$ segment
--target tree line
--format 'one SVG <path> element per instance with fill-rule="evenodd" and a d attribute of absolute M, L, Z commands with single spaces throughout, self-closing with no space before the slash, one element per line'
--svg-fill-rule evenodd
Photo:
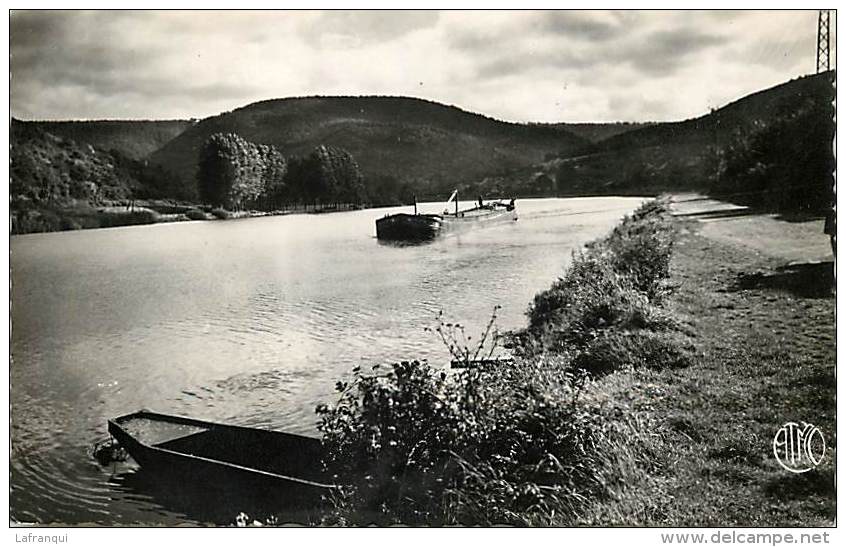
<path fill-rule="evenodd" d="M 292 157 L 287 160 L 275 146 L 252 143 L 233 133 L 216 133 L 207 139 L 200 150 L 197 186 L 201 201 L 214 206 L 232 210 L 251 209 L 267 210 L 293 204 L 307 204 L 329 206 L 344 204 L 360 205 L 368 199 L 359 165 L 351 154 L 340 147 L 320 145 L 303 157 Z"/>
<path fill-rule="evenodd" d="M 725 196 L 732 201 L 780 212 L 796 211 L 819 212 L 827 210 L 834 201 L 834 177 L 835 162 L 833 147 L 835 126 L 833 120 L 834 113 L 831 101 L 828 97 L 805 96 L 795 99 L 798 104 L 787 104 L 776 110 L 768 123 L 761 123 L 751 132 L 735 134 L 727 145 L 712 150 L 708 159 L 710 176 L 710 194 L 717 196 Z"/>

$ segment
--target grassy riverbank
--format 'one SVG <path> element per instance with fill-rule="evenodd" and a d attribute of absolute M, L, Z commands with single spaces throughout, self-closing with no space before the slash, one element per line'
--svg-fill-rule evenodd
<path fill-rule="evenodd" d="M 11 211 L 11 234 L 39 233 L 74 230 L 103 228 L 195 220 L 221 220 L 295 214 L 317 214 L 361 209 L 361 207 L 347 204 L 321 207 L 299 205 L 283 209 L 267 211 L 246 210 L 232 211 L 202 205 L 158 200 L 140 200 L 118 204 L 95 206 L 81 202 L 75 206 L 27 208 Z"/>
<path fill-rule="evenodd" d="M 637 402 L 632 411 L 649 413 L 656 422 L 657 473 L 634 489 L 643 500 L 643 515 L 622 501 L 618 516 L 613 505 L 606 506 L 602 521 L 659 525 L 712 526 L 831 526 L 835 517 L 835 329 L 831 263 L 805 263 L 785 265 L 786 260 L 762 253 L 740 241 L 734 243 L 705 237 L 700 223 L 682 220 L 671 272 L 674 293 L 667 307 L 693 337 L 698 355 L 690 368 L 658 374 L 645 372 L 625 390 Z M 781 468 L 773 456 L 772 441 L 777 430 L 787 421 L 808 422 L 820 427 L 828 447 L 823 462 L 813 471 L 795 475 Z"/>
<path fill-rule="evenodd" d="M 831 525 L 834 517 L 834 307 L 823 268 L 812 267 L 795 274 L 779 271 L 777 262 L 742 246 L 714 242 L 697 233 L 699 224 L 670 218 L 664 205 L 653 201 L 625 220 L 612 234 L 575 255 L 571 266 L 553 286 L 536 297 L 529 310 L 529 328 L 511 337 L 518 359 L 490 369 L 445 372 L 420 362 L 356 372 L 354 382 L 338 384 L 339 404 L 320 409 L 329 471 L 351 486 L 336 501 L 326 523 L 363 524 L 662 525 Z M 830 448 L 818 469 L 798 476 L 781 468 L 772 456 L 772 439 L 779 427 L 791 420 L 805 420 L 820 427 Z"/>

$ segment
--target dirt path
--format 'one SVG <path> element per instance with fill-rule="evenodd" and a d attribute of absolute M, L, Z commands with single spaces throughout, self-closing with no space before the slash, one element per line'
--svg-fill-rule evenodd
<path fill-rule="evenodd" d="M 717 241 L 739 244 L 765 256 L 781 258 L 791 262 L 817 262 L 832 261 L 832 256 L 829 237 L 823 233 L 824 218 L 787 219 L 774 214 L 765 214 L 751 211 L 748 207 L 739 206 L 707 198 L 700 194 L 673 194 L 671 206 L 674 217 L 696 219 L 701 223 L 701 235 Z"/>

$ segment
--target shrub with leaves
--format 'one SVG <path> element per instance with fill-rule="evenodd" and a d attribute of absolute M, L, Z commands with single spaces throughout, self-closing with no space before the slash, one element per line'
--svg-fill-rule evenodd
<path fill-rule="evenodd" d="M 524 525 L 557 514 L 563 522 L 576 519 L 589 499 L 601 498 L 605 493 L 604 485 L 611 470 L 609 459 L 613 454 L 605 423 L 598 408 L 583 399 L 584 379 L 568 372 L 561 362 L 545 360 L 522 360 L 482 372 L 478 400 L 485 405 L 477 409 L 475 436 L 469 439 L 466 451 L 458 462 L 462 470 L 461 481 L 450 493 L 449 511 L 457 522 L 468 523 Z"/>
<path fill-rule="evenodd" d="M 365 374 L 357 367 L 350 383 L 340 382 L 335 386 L 341 397 L 336 405 L 318 407 L 326 453 L 325 466 L 335 480 L 347 486 L 341 506 L 351 510 L 345 517 L 362 524 L 400 522 L 436 522 L 443 521 L 442 498 L 450 480 L 451 451 L 460 445 L 466 428 L 473 426 L 467 418 L 473 405 L 478 373 L 470 370 L 453 378 L 422 361 L 396 363 L 388 367 L 375 366 L 371 374 Z"/>
<path fill-rule="evenodd" d="M 532 519 L 556 513 L 575 520 L 586 500 L 603 494 L 604 475 L 610 471 L 608 459 L 613 453 L 598 409 L 579 401 L 584 384 L 557 363 L 541 361 L 507 364 L 491 369 L 448 373 L 421 362 L 407 362 L 374 369 L 370 375 L 356 369 L 351 383 L 339 383 L 340 401 L 335 405 L 318 408 L 326 453 L 325 466 L 337 482 L 348 486 L 336 501 L 337 519 L 346 524 L 528 524 Z"/>
<path fill-rule="evenodd" d="M 436 326 L 431 328 L 427 327 L 423 331 L 432 332 L 437 334 L 452 357 L 454 363 L 459 363 L 464 367 L 470 367 L 475 360 L 491 360 L 499 347 L 502 337 L 496 324 L 498 310 L 502 307 L 496 304 L 486 327 L 476 342 L 472 342 L 472 336 L 467 336 L 464 325 L 457 323 L 445 322 L 443 312 L 441 310 L 436 319 Z"/>

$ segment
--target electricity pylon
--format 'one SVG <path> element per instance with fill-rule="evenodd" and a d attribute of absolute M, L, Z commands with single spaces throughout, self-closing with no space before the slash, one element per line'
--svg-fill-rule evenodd
<path fill-rule="evenodd" d="M 829 39 L 830 33 L 830 10 L 819 10 L 818 21 L 817 46 L 816 63 L 816 73 L 828 71 L 830 68 L 830 43 Z"/>

